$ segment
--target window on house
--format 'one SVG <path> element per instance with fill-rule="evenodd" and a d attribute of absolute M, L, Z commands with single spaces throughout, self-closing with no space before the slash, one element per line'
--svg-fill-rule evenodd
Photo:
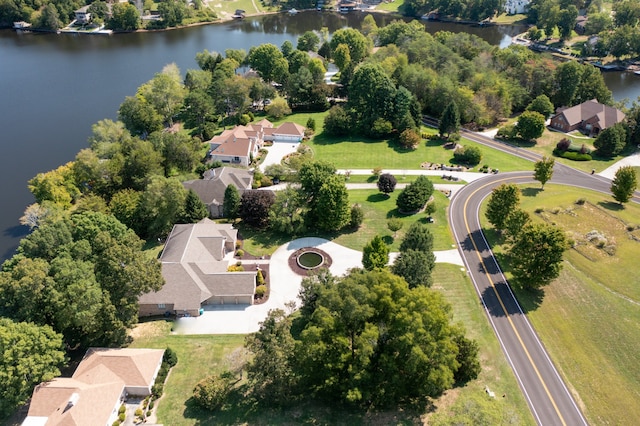
<path fill-rule="evenodd" d="M 163 309 L 167 306 L 164 304 L 159 304 L 157 305 L 159 309 Z"/>

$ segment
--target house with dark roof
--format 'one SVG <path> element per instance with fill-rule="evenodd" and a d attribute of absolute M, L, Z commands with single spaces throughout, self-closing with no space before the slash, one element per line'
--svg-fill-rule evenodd
<path fill-rule="evenodd" d="M 111 426 L 118 417 L 118 409 L 128 395 L 145 396 L 149 395 L 162 363 L 164 349 L 136 349 L 90 348 L 71 378 L 59 377 L 39 385 L 34 389 L 27 416 L 21 426 L 74 426 L 97 425 Z"/>
<path fill-rule="evenodd" d="M 296 143 L 301 142 L 304 136 L 304 127 L 295 123 L 290 122 L 286 122 L 275 128 L 270 121 L 264 119 L 259 122 L 224 130 L 220 135 L 214 137 L 209 141 L 210 147 L 209 156 L 211 161 L 218 161 L 246 167 L 250 165 L 252 158 L 255 157 L 263 146 L 265 141 Z"/>
<path fill-rule="evenodd" d="M 183 182 L 183 186 L 188 190 L 193 190 L 207 207 L 210 218 L 218 218 L 223 217 L 223 208 L 224 196 L 227 186 L 232 185 L 236 187 L 241 194 L 246 190 L 251 188 L 253 180 L 253 172 L 246 169 L 235 168 L 231 167 L 221 167 L 209 170 L 204 173 L 203 179 L 192 180 Z"/>
<path fill-rule="evenodd" d="M 626 115 L 623 112 L 615 108 L 600 103 L 593 99 L 569 108 L 560 109 L 556 115 L 551 118 L 550 127 L 563 132 L 570 132 L 575 130 L 579 130 L 584 133 L 591 136 L 595 136 L 605 129 L 623 121 Z"/>
<path fill-rule="evenodd" d="M 139 316 L 145 316 L 169 314 L 179 316 L 199 316 L 203 305 L 243 304 L 252 305 L 256 286 L 256 272 L 227 272 L 228 266 L 235 264 L 234 255 L 238 231 L 230 224 L 218 224 L 207 218 L 195 224 L 176 224 L 168 238 L 160 258 L 164 285 L 160 290 L 144 294 L 139 299 Z"/>

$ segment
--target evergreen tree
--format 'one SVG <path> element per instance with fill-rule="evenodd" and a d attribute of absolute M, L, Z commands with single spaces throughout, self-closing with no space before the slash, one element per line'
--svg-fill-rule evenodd
<path fill-rule="evenodd" d="M 385 268 L 389 261 L 389 248 L 378 234 L 370 242 L 366 244 L 363 250 L 363 255 L 362 262 L 365 269 L 369 271 L 376 269 L 381 269 Z"/>
<path fill-rule="evenodd" d="M 228 218 L 233 219 L 237 218 L 239 214 L 240 204 L 240 195 L 238 189 L 233 185 L 228 185 L 225 190 L 223 204 L 223 213 L 224 217 Z"/>
<path fill-rule="evenodd" d="M 457 104 L 452 101 L 447 106 L 443 112 L 439 124 L 439 132 L 441 137 L 444 137 L 445 133 L 447 138 L 453 133 L 458 133 L 460 126 L 460 116 Z"/>
<path fill-rule="evenodd" d="M 191 188 L 187 193 L 184 206 L 183 213 L 177 222 L 184 223 L 195 223 L 204 218 L 208 217 L 209 213 L 208 214 L 207 206 L 203 203 L 195 192 Z"/>

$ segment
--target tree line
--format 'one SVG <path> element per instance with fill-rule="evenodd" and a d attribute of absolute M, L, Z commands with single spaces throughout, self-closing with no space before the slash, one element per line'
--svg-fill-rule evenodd
<path fill-rule="evenodd" d="M 87 4 L 84 0 L 1 0 L 0 5 L 0 26 L 10 26 L 13 22 L 20 21 L 30 22 L 35 28 L 55 31 L 68 25 L 75 19 L 75 11 L 88 4 L 92 19 L 91 23 L 96 26 L 104 24 L 107 28 L 118 31 L 134 31 L 143 27 L 141 12 L 136 5 L 126 2 L 109 2 L 98 0 Z M 157 2 L 150 0 L 145 0 L 142 4 L 143 11 L 148 12 L 154 8 L 154 3 L 158 3 L 157 9 L 162 19 L 148 21 L 144 26 L 148 29 L 155 29 L 179 26 L 188 22 L 206 22 L 213 21 L 216 17 L 215 12 L 200 0 L 193 1 L 188 4 L 183 0 L 164 0 Z"/>

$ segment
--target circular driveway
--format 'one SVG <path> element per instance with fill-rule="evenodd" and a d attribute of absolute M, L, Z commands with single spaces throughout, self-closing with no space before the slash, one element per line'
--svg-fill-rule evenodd
<path fill-rule="evenodd" d="M 270 261 L 270 294 L 268 299 L 265 303 L 256 305 L 213 305 L 205 306 L 203 315 L 196 317 L 177 318 L 174 327 L 175 332 L 179 334 L 246 334 L 258 331 L 260 322 L 264 321 L 270 309 L 280 309 L 287 310 L 286 303 L 292 301 L 299 305 L 298 295 L 302 278 L 289 268 L 288 259 L 297 250 L 304 247 L 315 247 L 329 254 L 332 259 L 332 264 L 329 269 L 333 275 L 341 276 L 347 273 L 349 269 L 362 266 L 362 252 L 348 248 L 322 238 L 308 237 L 294 240 L 279 247 L 272 255 Z M 442 252 L 434 252 L 437 261 L 462 265 L 462 260 L 456 249 Z M 390 259 L 394 260 L 397 254 L 391 252 Z"/>

